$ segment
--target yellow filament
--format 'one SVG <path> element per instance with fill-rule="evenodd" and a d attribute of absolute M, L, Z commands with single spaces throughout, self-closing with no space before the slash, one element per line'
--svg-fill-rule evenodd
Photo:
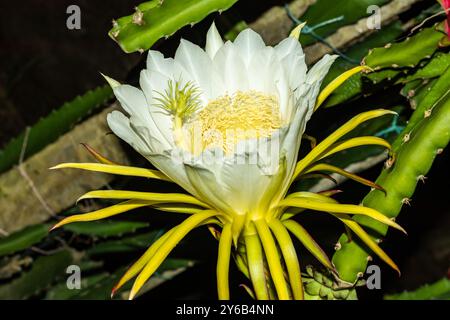
<path fill-rule="evenodd" d="M 273 132 L 281 127 L 281 122 L 278 99 L 273 95 L 269 95 L 253 90 L 245 92 L 238 91 L 232 95 L 225 95 L 209 102 L 207 106 L 200 111 L 195 118 L 192 124 L 196 128 L 200 127 L 200 134 L 202 150 L 209 147 L 217 147 L 222 148 L 225 153 L 234 152 L 234 147 L 239 141 L 244 140 L 265 137 L 269 137 Z"/>

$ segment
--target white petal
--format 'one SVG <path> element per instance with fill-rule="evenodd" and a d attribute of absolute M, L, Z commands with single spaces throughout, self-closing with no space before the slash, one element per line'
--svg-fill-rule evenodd
<path fill-rule="evenodd" d="M 216 54 L 213 61 L 213 66 L 217 71 L 222 78 L 224 85 L 224 90 L 229 94 L 234 94 L 237 90 L 244 91 L 248 90 L 248 77 L 245 65 L 235 47 L 232 43 L 228 41 L 224 45 Z"/>
<path fill-rule="evenodd" d="M 159 51 L 149 50 L 147 57 L 147 61 L 146 65 L 148 70 L 152 70 L 157 71 L 171 78 L 174 72 L 174 59 L 172 58 L 164 58 L 163 54 Z"/>
<path fill-rule="evenodd" d="M 249 89 L 251 89 L 270 94 L 277 94 L 276 83 L 275 74 L 280 72 L 279 71 L 282 67 L 275 55 L 273 48 L 268 47 L 263 50 L 256 52 L 255 53 L 248 67 Z"/>
<path fill-rule="evenodd" d="M 306 119 L 309 120 L 312 114 L 320 89 L 323 80 L 327 74 L 331 66 L 338 57 L 337 55 L 329 55 L 327 54 L 318 62 L 310 69 L 307 75 L 306 82 L 307 84 L 311 85 L 311 91 L 309 92 L 308 107 L 307 115 Z"/>
<path fill-rule="evenodd" d="M 207 97 L 211 96 L 211 66 L 212 62 L 208 55 L 198 46 L 188 41 L 182 39 L 180 44 L 176 52 L 175 56 L 175 60 L 187 71 L 188 75 L 196 84 L 199 88 Z"/>
<path fill-rule="evenodd" d="M 229 193 L 218 179 L 218 172 L 217 168 L 211 169 L 204 166 L 185 164 L 185 169 L 190 185 L 192 185 L 198 195 L 206 202 L 222 212 L 235 212 L 234 208 L 234 204 L 229 201 L 226 197 Z"/>
<path fill-rule="evenodd" d="M 149 111 L 147 107 L 147 102 L 143 93 L 140 89 L 134 87 L 129 85 L 120 85 L 113 89 L 115 95 L 119 101 L 122 106 L 129 115 L 135 115 L 145 121 L 149 119 Z"/>
<path fill-rule="evenodd" d="M 288 37 L 283 40 L 277 45 L 274 48 L 278 55 L 280 60 L 293 53 L 297 53 L 301 55 L 303 55 L 303 51 L 301 45 L 298 40 L 292 37 Z"/>
<path fill-rule="evenodd" d="M 287 74 L 289 81 L 289 85 L 292 90 L 297 89 L 300 85 L 306 81 L 307 67 L 305 61 L 305 56 L 297 52 L 293 52 L 283 58 L 282 63 Z"/>
<path fill-rule="evenodd" d="M 205 49 L 206 53 L 208 54 L 211 59 L 213 59 L 218 50 L 224 45 L 223 41 L 218 31 L 214 22 L 213 22 L 207 33 Z"/>
<path fill-rule="evenodd" d="M 321 82 L 325 77 L 329 70 L 331 66 L 338 57 L 337 55 L 329 55 L 327 54 L 310 69 L 307 76 L 307 83 L 311 84 Z"/>
<path fill-rule="evenodd" d="M 276 83 L 276 88 L 277 86 L 279 104 L 281 116 L 283 123 L 288 123 L 293 120 L 291 119 L 295 110 L 294 109 L 293 96 L 292 94 L 293 92 L 289 86 L 289 82 L 287 77 L 284 73 L 284 69 L 281 69 L 282 75 L 278 79 Z"/>
<path fill-rule="evenodd" d="M 220 180 L 226 188 L 223 193 L 222 199 L 226 201 L 239 214 L 255 213 L 261 204 L 261 199 L 265 196 L 265 191 L 270 183 L 271 179 L 271 176 L 265 175 L 258 165 L 250 162 L 247 156 L 243 164 L 236 164 L 235 161 L 225 162 L 220 172 Z"/>
<path fill-rule="evenodd" d="M 199 198 L 198 194 L 191 184 L 186 174 L 185 167 L 182 161 L 177 159 L 178 158 L 171 153 L 173 152 L 177 152 L 177 149 L 172 149 L 169 154 L 153 154 L 146 157 L 158 170 L 162 172 L 172 180 L 179 185 L 188 192 L 193 195 Z"/>
<path fill-rule="evenodd" d="M 255 54 L 259 51 L 265 49 L 265 44 L 261 36 L 253 30 L 248 28 L 239 33 L 237 37 L 234 42 L 235 47 L 239 52 L 246 66 L 249 66 L 250 62 Z"/>
<path fill-rule="evenodd" d="M 140 136 L 131 128 L 129 118 L 122 113 L 118 111 L 114 111 L 107 115 L 107 121 L 108 125 L 115 135 L 116 135 L 123 140 L 133 147 L 135 150 L 144 155 L 151 152 L 150 148 L 146 142 L 142 140 Z"/>
<path fill-rule="evenodd" d="M 148 101 L 147 106 L 153 123 L 150 125 L 151 133 L 162 141 L 166 148 L 173 147 L 174 143 L 173 136 L 173 122 L 172 117 L 167 110 L 164 110 L 154 98 L 157 97 L 164 93 L 168 85 L 169 78 L 161 73 L 155 71 L 143 70 L 140 77 L 140 85 L 144 92 L 147 100 Z"/>

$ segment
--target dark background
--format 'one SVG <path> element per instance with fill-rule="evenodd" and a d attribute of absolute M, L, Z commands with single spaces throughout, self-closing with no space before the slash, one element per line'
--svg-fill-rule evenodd
<path fill-rule="evenodd" d="M 29 0 L 25 1 L 0 1 L 0 127 L 0 148 L 25 128 L 75 96 L 104 83 L 99 71 L 117 79 L 133 81 L 143 57 L 139 53 L 126 54 L 107 35 L 112 19 L 132 13 L 133 7 L 142 1 L 110 0 L 106 1 L 70 0 Z M 383 292 L 363 292 L 361 296 L 380 297 L 382 293 L 413 289 L 425 283 L 437 280 L 446 274 L 450 264 L 450 208 L 449 181 L 450 175 L 448 150 L 436 161 L 425 185 L 420 185 L 410 207 L 405 207 L 398 222 L 408 230 L 409 237 L 391 231 L 384 245 L 388 253 L 396 259 L 404 275 L 399 279 L 395 273 L 383 266 Z M 205 262 L 182 274 L 178 279 L 164 284 L 144 296 L 150 298 L 174 297 L 179 298 L 215 298 L 215 258 L 217 247 L 216 241 L 195 241 L 204 237 L 211 238 L 204 229 L 193 233 L 190 242 L 177 250 L 185 255 L 191 255 Z M 188 26 L 168 40 L 158 43 L 153 47 L 168 55 L 172 55 L 181 36 L 203 45 L 205 31 L 215 18 L 219 28 L 225 30 L 241 19 L 251 22 L 273 5 L 283 5 L 284 1 L 240 1 L 230 10 L 221 15 L 213 15 L 192 28 Z M 336 233 L 336 224 L 324 219 L 312 234 L 323 235 L 320 241 L 324 247 L 332 248 Z M 81 30 L 67 30 L 66 25 L 66 9 L 71 3 L 81 7 Z M 352 203 L 363 197 L 368 189 L 353 183 L 346 183 L 340 188 L 347 191 L 341 197 Z M 374 180 L 380 171 L 379 165 L 363 175 Z M 333 116 L 333 112 L 321 117 L 321 125 L 332 122 Z M 235 283 L 239 283 L 240 276 L 234 268 L 230 277 Z M 232 284 L 236 291 L 235 295 L 245 297 L 242 289 Z M 190 243 L 202 243 L 202 247 L 189 247 Z M 332 237 L 327 238 L 328 231 L 333 229 Z"/>

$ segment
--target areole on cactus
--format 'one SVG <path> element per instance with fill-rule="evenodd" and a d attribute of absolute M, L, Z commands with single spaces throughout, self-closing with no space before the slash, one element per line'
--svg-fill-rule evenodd
<path fill-rule="evenodd" d="M 100 163 L 67 163 L 59 165 L 53 169 L 71 168 L 169 181 L 180 185 L 187 193 L 155 193 L 118 190 L 104 190 L 88 192 L 79 199 L 115 199 L 124 201 L 112 206 L 89 213 L 67 217 L 53 228 L 73 222 L 90 221 L 110 217 L 139 207 L 150 207 L 167 212 L 185 213 L 189 218 L 171 229 L 152 244 L 139 260 L 135 262 L 116 285 L 114 292 L 131 279 L 137 277 L 129 296 L 133 298 L 173 249 L 192 229 L 205 225 L 214 226 L 213 235 L 220 241 L 217 265 L 217 286 L 219 299 L 230 299 L 228 274 L 231 255 L 252 284 L 251 293 L 258 299 L 304 299 L 300 264 L 291 236 L 297 237 L 319 261 L 332 272 L 336 272 L 328 257 L 302 226 L 292 218 L 306 210 L 325 212 L 340 220 L 383 260 L 398 272 L 397 266 L 387 255 L 353 219 L 351 215 L 363 215 L 404 232 L 399 225 L 376 210 L 359 205 L 341 204 L 332 198 L 336 190 L 321 193 L 301 192 L 288 193 L 292 183 L 313 173 L 334 172 L 371 187 L 381 189 L 378 185 L 339 168 L 323 163 L 324 159 L 346 149 L 367 145 L 376 145 L 390 149 L 389 142 L 372 136 L 342 139 L 362 122 L 394 113 L 388 110 L 374 110 L 357 115 L 317 145 L 304 157 L 298 161 L 298 153 L 307 122 L 328 95 L 352 75 L 368 68 L 357 67 L 345 73 L 332 82 L 319 94 L 322 81 L 336 57 L 327 55 L 308 71 L 298 38 L 301 26 L 295 29 L 290 36 L 275 47 L 266 46 L 260 36 L 250 29 L 243 30 L 234 42 L 224 42 L 213 23 L 208 32 L 205 50 L 183 39 L 174 58 L 164 58 L 160 52 L 149 51 L 146 69 L 141 72 L 139 89 L 106 77 L 127 115 L 117 110 L 108 115 L 108 123 L 113 132 L 151 162 L 157 170 L 118 165 L 91 150 Z"/>

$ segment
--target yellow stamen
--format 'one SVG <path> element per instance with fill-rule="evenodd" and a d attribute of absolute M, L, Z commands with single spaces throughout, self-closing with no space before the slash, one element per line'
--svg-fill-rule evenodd
<path fill-rule="evenodd" d="M 276 130 L 280 128 L 282 123 L 280 115 L 278 99 L 273 95 L 268 95 L 254 90 L 245 92 L 238 91 L 232 95 L 225 95 L 209 102 L 207 106 L 198 113 L 192 124 L 196 127 L 200 125 L 200 131 L 201 145 L 203 150 L 209 147 L 218 147 L 223 149 L 225 153 L 233 152 L 235 144 L 242 140 L 257 138 L 268 137 Z"/>

